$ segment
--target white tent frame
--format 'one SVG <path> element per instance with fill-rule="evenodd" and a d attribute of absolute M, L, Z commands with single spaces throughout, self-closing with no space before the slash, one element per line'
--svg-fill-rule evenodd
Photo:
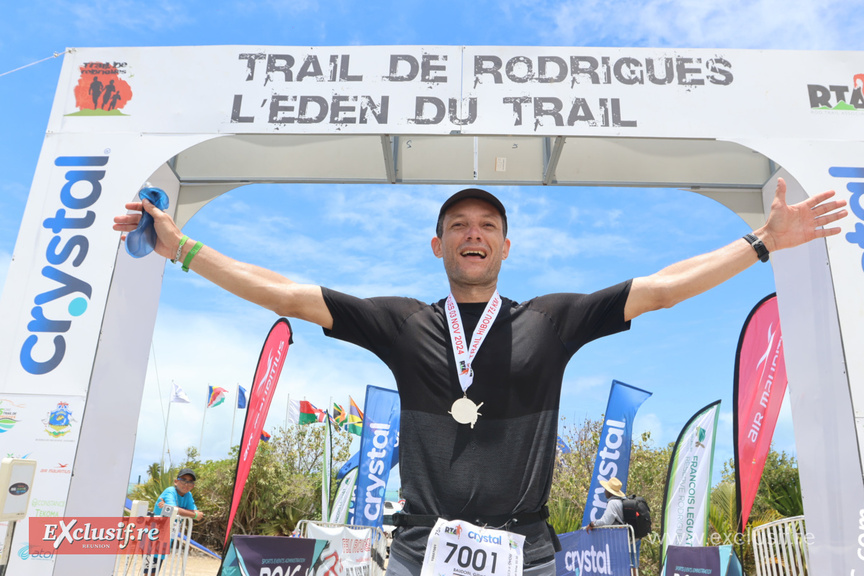
<path fill-rule="evenodd" d="M 688 109 L 689 89 L 674 96 L 685 104 L 679 120 L 652 123 L 629 132 L 619 127 L 558 126 L 536 122 L 533 131 L 504 116 L 480 117 L 475 127 L 457 124 L 424 127 L 402 117 L 386 126 L 317 126 L 220 123 L 202 112 L 191 128 L 182 114 L 175 119 L 180 128 L 171 132 L 156 88 L 122 129 L 115 118 L 98 124 L 67 116 L 83 62 L 116 60 L 139 65 L 139 92 L 151 61 L 166 62 L 166 53 L 207 62 L 223 52 L 254 51 L 240 46 L 173 49 L 76 49 L 66 58 L 51 120 L 0 307 L 0 314 L 12 321 L 0 327 L 0 391 L 9 395 L 55 396 L 64 392 L 82 401 L 84 408 L 64 515 L 115 515 L 125 493 L 137 423 L 115 410 L 119 404 L 134 414 L 139 407 L 165 262 L 154 257 L 132 262 L 109 229 L 110 216 L 146 181 L 167 191 L 181 226 L 209 201 L 236 187 L 257 182 L 314 182 L 420 184 L 677 187 L 704 194 L 727 206 L 754 228 L 764 222 L 778 175 L 787 179 L 790 203 L 827 188 L 853 191 L 857 172 L 836 169 L 862 166 L 864 112 L 814 117 L 806 104 L 798 119 L 794 102 L 766 120 L 758 107 L 737 117 L 694 106 Z M 783 329 L 797 448 L 808 528 L 815 537 L 810 549 L 811 567 L 820 573 L 843 574 L 864 566 L 859 504 L 864 502 L 862 447 L 864 436 L 864 360 L 854 355 L 864 341 L 860 295 L 864 289 L 860 249 L 852 235 L 864 213 L 854 192 L 842 235 L 772 255 Z M 89 237 L 90 251 L 80 273 L 95 271 L 89 312 L 71 324 L 66 340 L 84 348 L 71 376 L 62 374 L 73 364 L 46 375 L 26 374 L 18 360 L 27 331 L 44 264 L 37 261 L 53 236 L 43 222 L 57 213 L 57 191 L 70 180 L 67 158 L 104 158 L 100 207 Z M 777 62 L 777 74 L 796 68 L 801 58 L 831 69 L 864 69 L 864 57 L 858 53 L 774 53 L 730 51 L 737 62 Z M 78 573 L 85 565 L 90 573 L 110 573 L 110 557 L 103 566 L 92 557 L 58 556 L 52 564 L 54 574 Z M 753 74 L 741 81 L 744 97 L 757 93 L 762 79 Z M 652 95 L 633 89 L 637 112 L 651 109 Z M 340 49 L 359 59 L 387 49 L 353 47 Z M 478 47 L 444 47 L 440 51 L 468 58 Z M 482 48 L 506 58 L 519 48 Z M 400 52 L 427 54 L 434 48 L 397 47 Z M 681 51 L 677 58 L 708 59 L 696 51 Z M 104 450 L 105 430 L 112 430 L 111 450 Z M 498 87 L 474 87 L 482 104 L 484 92 Z M 465 64 L 460 69 L 463 82 L 473 74 Z M 226 86 L 226 95 L 245 87 Z M 216 83 L 203 90 L 220 91 Z"/>

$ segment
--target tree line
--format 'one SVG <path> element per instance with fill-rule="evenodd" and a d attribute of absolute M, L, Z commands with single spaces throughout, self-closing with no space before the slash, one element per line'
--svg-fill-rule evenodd
<path fill-rule="evenodd" d="M 260 443 L 233 526 L 234 534 L 290 535 L 302 519 L 319 520 L 321 516 L 322 463 L 324 456 L 324 427 L 311 425 L 279 428 L 268 443 Z M 736 535 L 736 511 L 733 461 L 724 462 L 721 481 L 712 488 L 708 545 L 733 544 L 747 574 L 756 571 L 749 537 L 752 527 L 781 518 L 804 514 L 796 458 L 772 450 L 768 457 L 745 535 Z M 238 448 L 234 447 L 229 459 L 200 461 L 196 449 L 189 448 L 184 462 L 165 471 L 157 463 L 150 466 L 147 481 L 134 487 L 128 497 L 154 503 L 163 490 L 172 485 L 178 470 L 185 467 L 194 468 L 198 477 L 193 493 L 197 505 L 205 514 L 204 519 L 193 526 L 193 539 L 217 552 L 221 552 L 234 484 Z M 580 529 L 603 423 L 602 417 L 571 424 L 564 421 L 561 435 L 572 450 L 566 454 L 559 454 L 549 500 L 550 522 L 559 534 Z M 626 493 L 642 495 L 652 508 L 653 533 L 642 540 L 640 573 L 646 576 L 658 576 L 660 572 L 661 520 L 666 478 L 673 445 L 657 446 L 648 431 L 633 441 Z M 351 435 L 337 431 L 332 434 L 333 474 L 350 456 Z M 337 486 L 333 480 L 329 488 L 332 502 Z"/>

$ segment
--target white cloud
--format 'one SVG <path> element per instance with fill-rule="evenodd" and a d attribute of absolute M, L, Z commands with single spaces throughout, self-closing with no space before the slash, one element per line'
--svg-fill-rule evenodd
<path fill-rule="evenodd" d="M 582 396 L 588 394 L 594 394 L 601 393 L 604 395 L 608 394 L 608 389 L 610 381 L 609 377 L 605 375 L 594 375 L 592 376 L 581 376 L 576 378 L 571 382 L 566 382 L 563 387 L 562 391 L 562 395 L 573 396 Z"/>
<path fill-rule="evenodd" d="M 649 413 L 637 412 L 636 416 L 633 423 L 633 437 L 634 441 L 640 438 L 644 432 L 650 432 L 652 441 L 656 447 L 663 447 L 667 444 L 674 441 L 675 437 L 667 438 L 667 431 L 664 427 L 662 418 L 657 413 Z"/>
<path fill-rule="evenodd" d="M 736 0 L 721 2 L 686 0 L 621 0 L 612 2 L 567 0 L 558 2 L 530 2 L 526 0 L 511 1 L 508 12 L 534 29 L 544 43 L 557 45 L 594 46 L 644 46 L 694 48 L 702 47 L 812 50 L 817 49 L 861 49 L 861 40 L 853 37 L 854 30 L 845 20 L 849 5 L 838 0 L 816 3 L 806 0 L 762 0 L 758 1 Z M 848 30 L 848 34 L 838 34 L 838 30 Z"/>

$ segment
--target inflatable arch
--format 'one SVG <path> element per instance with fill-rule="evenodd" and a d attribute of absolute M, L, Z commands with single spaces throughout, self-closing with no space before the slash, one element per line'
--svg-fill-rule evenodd
<path fill-rule="evenodd" d="M 864 353 L 864 201 L 864 52 L 841 52 L 503 47 L 222 47 L 74 49 L 66 58 L 0 306 L 0 402 L 4 453 L 27 454 L 41 462 L 74 462 L 69 470 L 40 469 L 33 495 L 61 516 L 116 516 L 125 492 L 132 459 L 139 406 L 165 262 L 155 257 L 132 262 L 111 229 L 112 218 L 146 181 L 167 191 L 181 224 L 217 195 L 251 182 L 309 182 L 657 186 L 686 188 L 721 201 L 755 228 L 764 220 L 778 174 L 788 179 L 790 201 L 800 201 L 812 192 L 834 189 L 852 208 L 840 235 L 771 256 L 784 331 L 797 450 L 814 574 L 864 574 Z M 14 554 L 27 540 L 26 522 L 16 533 L 12 563 L 17 574 L 111 573 L 111 557 L 65 555 L 35 563 Z"/>

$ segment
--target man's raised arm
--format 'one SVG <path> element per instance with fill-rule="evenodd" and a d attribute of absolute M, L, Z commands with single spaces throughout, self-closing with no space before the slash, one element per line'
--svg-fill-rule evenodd
<path fill-rule="evenodd" d="M 625 320 L 630 320 L 646 312 L 663 308 L 669 308 L 682 301 L 711 289 L 741 272 L 759 260 L 757 252 L 748 240 L 742 238 L 720 249 L 673 264 L 650 276 L 634 278 L 625 308 Z M 768 253 L 787 248 L 795 247 L 815 239 L 840 233 L 840 227 L 826 228 L 822 227 L 846 216 L 845 200 L 829 200 L 835 195 L 834 191 L 827 191 L 816 195 L 800 203 L 790 206 L 786 203 L 786 183 L 781 177 L 777 184 L 775 195 L 766 224 L 752 233 L 763 243 Z"/>
<path fill-rule="evenodd" d="M 298 284 L 277 273 L 261 267 L 237 261 L 204 245 L 194 256 L 189 265 L 189 269 L 239 297 L 274 311 L 279 315 L 306 320 L 327 328 L 332 328 L 333 319 L 325 303 L 319 286 Z M 148 202 L 127 202 L 126 209 L 137 211 L 146 210 L 153 218 L 158 240 L 154 250 L 160 255 L 175 260 L 183 234 L 170 216 Z M 126 214 L 115 217 L 113 229 L 126 233 L 136 230 L 141 214 Z M 193 239 L 180 246 L 179 262 L 183 262 L 196 243 Z"/>

